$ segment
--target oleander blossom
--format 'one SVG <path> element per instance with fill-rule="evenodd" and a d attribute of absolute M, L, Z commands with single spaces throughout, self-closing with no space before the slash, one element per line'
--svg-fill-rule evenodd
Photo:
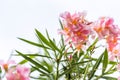
<path fill-rule="evenodd" d="M 85 19 L 86 13 L 84 12 L 80 12 L 72 14 L 68 13 L 70 12 L 66 12 L 60 15 L 61 19 L 62 17 L 63 30 L 60 31 L 60 33 L 64 35 L 66 38 L 66 43 L 70 43 L 74 45 L 78 51 L 79 50 L 80 50 L 87 41 L 88 43 L 88 38 L 92 31 L 90 26 L 91 22 L 89 22 L 86 20 Z"/>
<path fill-rule="evenodd" d="M 97 32 L 99 40 L 100 39 L 106 39 L 108 46 L 108 50 L 111 51 L 112 51 L 112 50 L 118 43 L 119 38 L 120 34 L 120 28 L 116 25 L 113 24 L 114 22 L 113 18 L 107 17 L 100 17 L 94 24 L 94 30 Z"/>
<path fill-rule="evenodd" d="M 13 60 L 10 60 L 6 62 L 2 60 L 0 60 L 0 64 L 5 71 L 7 72 L 9 67 L 12 65 L 15 65 L 17 63 Z"/>
<path fill-rule="evenodd" d="M 119 75 L 118 80 L 120 80 L 120 76 Z"/>
<path fill-rule="evenodd" d="M 120 59 L 120 44 L 118 44 L 111 50 L 113 51 L 109 51 L 109 59 L 113 61 L 115 58 Z M 119 70 L 120 70 L 120 69 L 119 68 Z"/>
<path fill-rule="evenodd" d="M 7 80 L 31 80 L 29 79 L 30 69 L 29 68 L 24 66 L 18 65 L 14 68 L 10 68 L 7 73 L 6 76 Z"/>
<path fill-rule="evenodd" d="M 120 42 L 119 44 L 120 36 L 120 29 L 117 25 L 113 24 L 114 22 L 113 18 L 107 17 L 102 17 L 98 19 L 94 24 L 94 29 L 98 35 L 98 38 L 101 39 L 105 39 L 107 43 L 107 48 L 109 52 L 109 59 L 112 60 L 114 60 L 117 56 L 117 58 L 120 57 L 120 50 L 119 52 L 120 48 Z"/>

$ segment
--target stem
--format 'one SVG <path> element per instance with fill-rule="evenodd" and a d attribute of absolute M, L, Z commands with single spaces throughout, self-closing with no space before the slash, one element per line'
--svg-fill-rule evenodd
<path fill-rule="evenodd" d="M 94 80 L 99 80 L 99 77 L 100 79 L 103 75 L 103 74 L 99 76 L 96 76 L 98 77 Z"/>
<path fill-rule="evenodd" d="M 89 62 L 86 67 L 83 80 L 86 80 L 86 78 L 89 68 Z"/>
<path fill-rule="evenodd" d="M 56 79 L 54 80 L 58 80 L 59 72 L 59 58 L 57 61 L 57 68 L 56 75 Z"/>
<path fill-rule="evenodd" d="M 0 75 L 0 80 L 2 80 L 1 76 L 1 72 Z"/>
<path fill-rule="evenodd" d="M 96 61 L 98 59 L 96 58 L 92 58 L 94 57 L 90 58 L 86 56 L 86 57 L 83 58 L 88 59 L 93 59 L 91 60 Z M 113 65 L 114 63 L 116 66 L 117 62 L 113 61 L 109 61 L 109 64 Z M 102 60 L 102 62 L 103 62 L 103 61 Z"/>

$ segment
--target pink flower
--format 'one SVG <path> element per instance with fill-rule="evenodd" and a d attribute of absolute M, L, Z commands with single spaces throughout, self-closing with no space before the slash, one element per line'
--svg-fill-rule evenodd
<path fill-rule="evenodd" d="M 113 47 L 112 51 L 109 51 L 109 59 L 113 61 L 115 58 L 120 59 L 120 44 L 118 44 L 114 47 Z"/>
<path fill-rule="evenodd" d="M 74 45 L 78 50 L 81 49 L 85 42 L 86 43 L 88 40 L 88 36 L 89 36 L 91 32 L 91 29 L 90 24 L 92 23 L 90 23 L 84 19 L 84 18 L 86 14 L 84 12 L 80 13 L 82 12 L 72 14 L 72 15 L 68 12 L 66 12 L 60 15 L 62 17 L 63 21 L 62 25 L 63 23 L 63 30 L 60 31 L 60 33 L 64 35 L 66 38 L 66 42 L 69 43 L 69 42 L 73 44 L 74 44 Z"/>
<path fill-rule="evenodd" d="M 109 36 L 113 36 L 118 37 L 119 33 L 120 34 L 119 30 L 120 31 L 119 27 L 118 26 L 113 24 L 114 21 L 113 18 L 107 17 L 103 17 L 99 18 L 99 20 L 95 22 L 94 29 L 97 33 L 99 38 L 101 39 L 105 38 Z"/>
<path fill-rule="evenodd" d="M 29 68 L 19 65 L 14 68 L 10 68 L 7 73 L 6 76 L 7 80 L 31 80 L 29 79 L 30 69 Z"/>
<path fill-rule="evenodd" d="M 11 64 L 16 64 L 14 60 L 10 60 L 6 62 L 5 62 L 2 60 L 0 60 L 0 64 L 6 72 L 7 72 L 10 65 Z"/>
<path fill-rule="evenodd" d="M 120 65 L 119 63 L 116 67 L 119 72 L 120 70 Z"/>
<path fill-rule="evenodd" d="M 68 60 L 71 61 L 73 57 L 72 53 L 71 55 L 70 53 Z"/>
<path fill-rule="evenodd" d="M 120 40 L 116 37 L 114 36 L 110 36 L 106 38 L 108 47 L 109 52 L 110 51 L 112 51 L 114 47 L 118 44 L 118 40 Z"/>
<path fill-rule="evenodd" d="M 119 80 L 120 80 L 120 76 L 116 79 Z"/>
<path fill-rule="evenodd" d="M 108 50 L 112 52 L 112 49 L 118 44 L 120 33 L 120 28 L 116 25 L 113 24 L 114 21 L 113 18 L 107 17 L 100 17 L 102 18 L 98 18 L 100 19 L 94 23 L 94 29 L 98 35 L 99 39 L 106 39 L 108 47 Z"/>

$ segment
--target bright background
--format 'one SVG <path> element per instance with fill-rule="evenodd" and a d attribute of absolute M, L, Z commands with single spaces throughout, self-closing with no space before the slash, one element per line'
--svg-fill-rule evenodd
<path fill-rule="evenodd" d="M 36 41 L 34 30 L 36 28 L 40 31 L 44 33 L 46 28 L 48 30 L 51 36 L 57 38 L 57 30 L 60 26 L 59 25 L 58 18 L 59 20 L 59 14 L 65 11 L 75 12 L 82 11 L 86 10 L 88 14 L 87 17 L 88 19 L 93 21 L 98 19 L 101 16 L 109 16 L 114 18 L 116 24 L 120 25 L 120 0 L 0 0 L 0 59 L 6 59 L 8 58 L 10 53 L 14 52 L 14 50 L 19 50 L 23 52 L 27 51 L 32 52 L 36 51 L 37 50 L 36 47 L 34 47 L 23 42 L 17 39 L 17 37 L 19 37 L 31 40 Z"/>

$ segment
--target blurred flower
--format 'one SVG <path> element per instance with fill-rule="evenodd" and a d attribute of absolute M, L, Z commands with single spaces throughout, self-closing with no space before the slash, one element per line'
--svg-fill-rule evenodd
<path fill-rule="evenodd" d="M 107 43 L 108 51 L 112 51 L 114 47 L 118 45 L 119 44 L 118 41 L 119 39 L 117 37 L 113 36 L 109 36 L 108 38 L 107 36 Z"/>
<path fill-rule="evenodd" d="M 113 47 L 112 51 L 109 51 L 109 58 L 110 60 L 114 60 L 115 58 L 120 59 L 120 44 L 116 45 L 115 47 Z"/>
<path fill-rule="evenodd" d="M 72 57 L 72 53 L 71 56 L 70 54 L 68 59 L 71 61 L 72 61 L 73 55 Z"/>
<path fill-rule="evenodd" d="M 89 34 L 90 36 L 91 30 L 90 23 L 86 20 L 84 18 L 86 14 L 87 13 L 81 12 L 72 14 L 72 15 L 68 12 L 66 12 L 60 15 L 63 20 L 63 30 L 61 30 L 61 34 L 65 35 L 66 39 L 66 42 L 70 42 L 74 44 L 74 45 L 79 51 L 83 46 L 88 40 Z"/>
<path fill-rule="evenodd" d="M 116 64 L 118 65 L 116 67 L 119 72 L 120 70 L 120 64 Z"/>
<path fill-rule="evenodd" d="M 118 80 L 120 80 L 120 76 L 119 75 Z"/>
<path fill-rule="evenodd" d="M 10 65 L 12 64 L 16 64 L 14 60 L 10 60 L 6 62 L 5 62 L 2 60 L 0 60 L 0 64 L 6 72 L 7 72 Z"/>
<path fill-rule="evenodd" d="M 29 77 L 30 69 L 26 67 L 19 65 L 14 68 L 10 68 L 7 73 L 6 76 L 7 80 L 30 80 Z"/>
<path fill-rule="evenodd" d="M 97 33 L 99 38 L 101 39 L 111 36 L 119 37 L 117 36 L 120 34 L 119 30 L 120 31 L 119 27 L 118 26 L 113 24 L 114 21 L 113 18 L 107 17 L 102 17 L 98 19 L 99 20 L 94 23 L 95 25 L 94 24 L 94 29 Z"/>
<path fill-rule="evenodd" d="M 113 24 L 114 21 L 113 18 L 107 17 L 100 17 L 102 18 L 98 18 L 100 19 L 94 23 L 94 30 L 97 32 L 99 40 L 100 39 L 105 39 L 107 42 L 107 46 L 109 51 L 111 52 L 115 51 L 113 49 L 118 43 L 119 38 L 120 34 L 120 28 L 116 25 Z"/>

